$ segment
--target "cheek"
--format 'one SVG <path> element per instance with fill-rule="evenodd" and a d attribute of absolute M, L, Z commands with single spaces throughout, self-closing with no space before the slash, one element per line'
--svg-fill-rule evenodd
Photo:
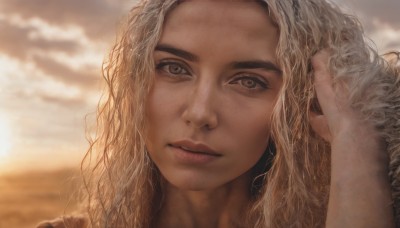
<path fill-rule="evenodd" d="M 230 122 L 231 122 L 230 127 L 227 131 L 228 132 L 235 135 L 234 137 L 240 147 L 252 149 L 251 151 L 258 151 L 263 150 L 267 146 L 270 133 L 271 118 L 273 106 L 273 104 L 265 103 L 255 104 L 244 109 L 239 112 L 237 111 L 230 114 L 232 116 Z"/>
<path fill-rule="evenodd" d="M 241 149 L 245 154 L 243 158 L 247 157 L 253 161 L 253 166 L 259 159 L 265 151 L 268 145 L 269 139 L 269 124 L 265 123 L 263 126 L 262 122 L 257 122 L 260 124 L 251 126 L 252 125 L 247 125 L 241 133 L 240 137 L 238 141 L 239 142 L 237 146 L 241 148 Z"/>
<path fill-rule="evenodd" d="M 159 101 L 157 94 L 156 94 L 154 89 L 154 85 L 153 85 L 147 97 L 145 108 L 145 140 L 146 146 L 149 152 L 154 150 L 153 146 L 154 142 L 157 138 L 157 134 L 156 128 L 157 130 L 160 126 L 159 127 L 160 118 L 162 118 L 162 115 L 160 115 L 160 109 L 157 109 L 158 105 L 163 103 Z"/>
<path fill-rule="evenodd" d="M 231 120 L 235 129 L 230 128 L 226 134 L 226 142 L 230 142 L 231 144 L 230 148 L 237 153 L 235 157 L 238 171 L 241 171 L 249 169 L 255 165 L 260 159 L 262 157 L 268 146 L 270 134 L 270 125 L 271 107 L 267 109 L 262 109 L 250 108 L 237 114 Z"/>
<path fill-rule="evenodd" d="M 145 140 L 147 148 L 150 151 L 161 148 L 153 148 L 162 144 L 163 136 L 167 135 L 170 128 L 171 130 L 171 125 L 176 119 L 179 115 L 179 110 L 178 103 L 183 96 L 180 96 L 176 91 L 172 90 L 167 87 L 162 83 L 155 81 L 153 85 L 150 90 L 146 100 L 145 111 L 145 126 L 146 130 L 145 135 Z"/>
<path fill-rule="evenodd" d="M 158 124 L 162 122 L 166 119 L 171 118 L 171 115 L 175 115 L 179 114 L 179 105 L 185 100 L 183 100 L 187 95 L 184 90 L 173 87 L 162 81 L 155 80 L 155 81 L 148 95 L 146 107 L 146 117 L 150 124 Z"/>
<path fill-rule="evenodd" d="M 269 143 L 270 132 L 269 123 L 264 125 L 260 124 L 254 127 L 252 132 L 248 132 L 248 141 L 247 148 L 243 148 L 245 149 L 247 153 L 243 158 L 247 157 L 248 163 L 247 168 L 252 168 L 254 175 L 258 175 L 265 171 L 265 166 L 266 168 L 267 162 L 264 156 L 269 156 L 267 151 Z M 265 123 L 265 118 L 264 121 Z"/>

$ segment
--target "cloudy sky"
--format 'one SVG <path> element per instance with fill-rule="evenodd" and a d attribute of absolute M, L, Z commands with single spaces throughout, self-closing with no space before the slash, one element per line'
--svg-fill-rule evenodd
<path fill-rule="evenodd" d="M 101 65 L 104 57 L 112 42 L 119 21 L 135 0 L 0 0 L 0 172 L 41 168 L 46 169 L 67 166 L 77 166 L 87 147 L 85 136 L 85 115 L 95 112 L 95 108 L 100 95 Z M 400 50 L 400 0 L 349 0 L 336 0 L 336 2 L 348 12 L 357 15 L 364 25 L 367 33 L 382 53 L 389 50 Z"/>

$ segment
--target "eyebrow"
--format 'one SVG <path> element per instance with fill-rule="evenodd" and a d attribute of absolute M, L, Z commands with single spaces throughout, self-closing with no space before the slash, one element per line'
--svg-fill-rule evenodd
<path fill-rule="evenodd" d="M 257 60 L 253 61 L 248 61 L 234 62 L 233 64 L 233 68 L 236 69 L 262 69 L 268 71 L 273 71 L 281 75 L 282 73 L 281 69 L 278 67 L 273 63 L 269 61 L 262 61 Z"/>
<path fill-rule="evenodd" d="M 281 75 L 282 73 L 281 69 L 278 67 L 273 63 L 269 61 L 266 61 L 257 60 L 253 61 L 241 61 L 235 62 L 232 64 L 232 68 L 235 69 L 262 69 L 268 71 L 273 71 Z M 189 61 L 195 62 L 199 60 L 199 57 L 191 53 L 181 49 L 171 46 L 167 44 L 160 44 L 155 47 L 155 51 L 160 51 L 169 53 L 185 59 Z"/>
<path fill-rule="evenodd" d="M 190 61 L 194 62 L 199 60 L 199 58 L 195 55 L 189 52 L 176 48 L 166 44 L 160 44 L 156 46 L 155 51 L 161 51 L 165 52 L 178 56 L 187 60 Z"/>

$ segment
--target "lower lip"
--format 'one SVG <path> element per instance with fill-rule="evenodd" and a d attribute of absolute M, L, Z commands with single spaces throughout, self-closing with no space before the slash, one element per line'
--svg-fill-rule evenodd
<path fill-rule="evenodd" d="M 170 146 L 173 152 L 175 157 L 179 162 L 197 164 L 202 164 L 211 162 L 221 156 L 215 155 L 201 153 L 197 153 L 185 150 L 181 148 L 177 147 Z"/>

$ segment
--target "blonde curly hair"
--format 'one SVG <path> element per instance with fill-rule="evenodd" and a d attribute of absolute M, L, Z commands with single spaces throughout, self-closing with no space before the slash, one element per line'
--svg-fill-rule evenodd
<path fill-rule="evenodd" d="M 359 22 L 354 17 L 344 14 L 334 5 L 323 0 L 267 0 L 259 2 L 267 8 L 271 18 L 279 29 L 279 41 L 276 53 L 276 58 L 283 73 L 283 83 L 272 119 L 271 133 L 276 149 L 269 170 L 260 176 L 262 185 L 254 194 L 254 203 L 249 214 L 249 227 L 324 227 L 329 193 L 330 171 L 330 146 L 313 132 L 309 124 L 309 109 L 318 111 L 313 84 L 313 72 L 310 61 L 311 57 L 320 49 L 329 49 L 331 53 L 329 64 L 336 86 L 346 86 L 350 92 L 349 103 L 379 128 L 387 143 L 390 156 L 390 176 L 392 181 L 394 205 L 400 209 L 400 85 L 398 61 L 398 53 L 393 53 L 384 60 L 368 45 Z M 185 1 L 173 0 L 139 0 L 129 14 L 121 32 L 104 66 L 104 75 L 107 89 L 98 110 L 97 127 L 96 135 L 82 163 L 87 199 L 87 209 L 91 227 L 151 227 L 161 205 L 163 196 L 161 175 L 147 154 L 144 141 L 144 107 L 154 72 L 153 52 L 161 35 L 164 21 L 170 11 Z M 397 225 L 400 225 L 400 211 L 396 210 Z"/>

